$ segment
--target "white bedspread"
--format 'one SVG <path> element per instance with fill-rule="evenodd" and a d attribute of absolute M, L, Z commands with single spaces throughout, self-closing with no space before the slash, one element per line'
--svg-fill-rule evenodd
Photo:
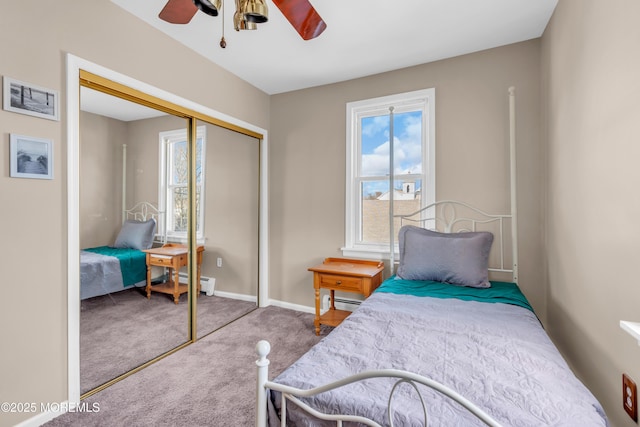
<path fill-rule="evenodd" d="M 274 381 L 302 388 L 321 385 L 366 370 L 391 368 L 407 370 L 433 379 L 455 390 L 480 407 L 505 426 L 607 426 L 607 420 L 599 403 L 574 375 L 531 311 L 512 305 L 379 293 L 375 293 L 338 327 Z M 387 398 L 394 380 L 375 379 L 316 396 L 311 405 L 324 411 L 367 416 L 387 426 Z M 434 391 L 420 386 L 428 406 L 430 426 L 467 426 L 484 425 L 463 408 Z M 396 393 L 394 422 L 396 426 L 422 426 L 423 420 L 420 406 L 411 387 L 404 385 Z M 289 426 L 306 426 L 332 425 L 309 419 L 294 411 L 294 405 L 289 403 Z M 279 395 L 275 400 L 279 407 Z"/>

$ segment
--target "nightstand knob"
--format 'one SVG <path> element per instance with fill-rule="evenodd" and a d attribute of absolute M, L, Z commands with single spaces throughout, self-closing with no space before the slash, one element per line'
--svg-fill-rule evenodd
<path fill-rule="evenodd" d="M 336 285 L 341 285 L 342 283 L 342 281 L 341 280 L 337 280 L 336 283 Z"/>

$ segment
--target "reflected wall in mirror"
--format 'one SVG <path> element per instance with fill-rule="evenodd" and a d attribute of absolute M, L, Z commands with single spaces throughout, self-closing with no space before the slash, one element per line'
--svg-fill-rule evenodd
<path fill-rule="evenodd" d="M 147 273 L 146 254 L 140 250 L 150 246 L 144 237 L 150 229 L 144 221 L 151 218 L 128 218 L 139 222 L 123 224 L 123 209 L 135 209 L 138 214 L 153 215 L 153 209 L 146 209 L 142 201 L 158 208 L 158 162 L 159 154 L 158 133 L 170 129 L 186 129 L 186 120 L 97 91 L 82 86 L 80 121 L 80 245 L 81 249 L 80 276 L 81 311 L 80 316 L 80 387 L 83 394 L 179 346 L 188 340 L 188 309 L 186 294 L 177 305 L 166 295 L 153 294 L 148 300 L 146 293 Z M 165 269 L 154 267 L 151 271 L 152 281 L 161 281 L 166 273 Z M 162 245 L 162 230 L 157 229 L 155 235 L 151 234 L 154 246 Z M 126 144 L 126 156 L 122 155 Z"/>
<path fill-rule="evenodd" d="M 198 126 L 206 131 L 206 164 L 204 193 L 203 234 L 205 248 L 202 266 L 202 292 L 197 301 L 197 335 L 201 337 L 240 317 L 257 307 L 259 240 L 259 153 L 260 143 L 257 139 L 214 125 L 199 121 Z"/>

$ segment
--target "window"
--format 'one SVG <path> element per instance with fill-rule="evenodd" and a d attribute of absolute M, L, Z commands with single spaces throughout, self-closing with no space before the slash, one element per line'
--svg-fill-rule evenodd
<path fill-rule="evenodd" d="M 187 238 L 188 207 L 189 207 L 187 182 L 188 174 L 187 141 L 187 129 L 181 129 L 175 131 L 161 132 L 159 137 L 160 141 L 160 160 L 159 197 L 161 209 L 166 214 L 160 217 L 159 226 L 160 231 L 164 229 L 168 240 L 183 240 Z M 206 131 L 204 126 L 197 127 L 196 144 L 196 234 L 198 239 L 202 239 L 204 235 L 204 204 L 205 164 L 203 160 L 205 156 Z"/>
<path fill-rule="evenodd" d="M 435 201 L 435 89 L 427 89 L 418 91 L 350 103 L 347 104 L 347 116 L 346 215 L 344 256 L 379 258 L 389 253 L 390 198 L 393 194 L 394 215 L 413 212 Z M 393 109 L 393 193 L 390 192 L 390 113 Z M 399 223 L 395 223 L 394 228 L 397 237 Z"/>

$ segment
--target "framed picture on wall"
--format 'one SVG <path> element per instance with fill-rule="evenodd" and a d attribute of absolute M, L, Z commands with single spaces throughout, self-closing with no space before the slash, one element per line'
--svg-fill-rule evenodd
<path fill-rule="evenodd" d="M 4 76 L 3 81 L 3 109 L 9 111 L 59 121 L 59 95 L 58 91 L 42 87 L 27 83 Z"/>
<path fill-rule="evenodd" d="M 20 178 L 53 179 L 53 140 L 20 135 L 10 134 L 10 176 Z"/>

